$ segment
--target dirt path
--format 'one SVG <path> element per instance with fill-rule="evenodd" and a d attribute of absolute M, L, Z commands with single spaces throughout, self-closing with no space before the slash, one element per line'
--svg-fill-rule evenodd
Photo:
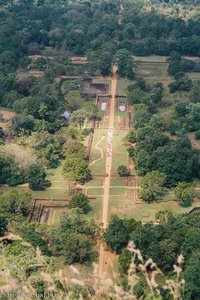
<path fill-rule="evenodd" d="M 96 144 L 94 148 L 97 150 L 99 150 L 100 153 L 100 157 L 97 159 L 91 162 L 89 165 L 90 166 L 94 165 L 95 163 L 103 159 L 104 158 L 104 154 L 102 148 L 98 147 L 100 143 L 104 140 L 105 136 L 102 136 L 101 138 Z"/>
<path fill-rule="evenodd" d="M 107 151 L 106 164 L 106 173 L 107 175 L 105 179 L 104 186 L 103 202 L 102 215 L 102 219 L 101 221 L 103 226 L 103 230 L 107 228 L 108 216 L 109 201 L 110 183 L 112 164 L 112 149 L 113 129 L 114 125 L 115 109 L 115 99 L 117 84 L 117 77 L 116 75 L 117 69 L 115 66 L 113 69 L 113 76 L 111 79 L 111 96 L 112 94 L 110 105 L 110 109 L 109 122 Z M 103 276 L 104 272 L 104 264 L 108 264 L 105 261 L 105 250 L 103 244 L 100 245 L 99 262 L 99 266 L 98 273 L 100 280 Z"/>

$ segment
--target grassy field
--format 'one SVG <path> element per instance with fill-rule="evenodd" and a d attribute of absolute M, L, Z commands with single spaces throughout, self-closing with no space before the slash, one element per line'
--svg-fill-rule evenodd
<path fill-rule="evenodd" d="M 96 162 L 92 165 L 90 166 L 92 173 L 92 174 L 99 175 L 104 174 L 105 172 L 106 157 L 107 145 L 107 134 L 106 136 L 107 130 L 95 130 L 94 135 L 93 142 L 91 150 L 90 159 L 90 163 L 97 159 L 101 157 L 101 154 L 99 149 L 95 149 L 95 145 L 96 145 L 104 151 L 103 152 L 104 157 L 100 160 Z M 102 141 L 97 145 L 97 144 L 101 139 L 102 138 Z M 105 135 L 105 137 L 103 136 Z"/>
<path fill-rule="evenodd" d="M 187 73 L 192 80 L 200 80 L 200 73 L 196 72 L 190 72 L 192 73 Z"/>
<path fill-rule="evenodd" d="M 113 179 L 115 180 L 111 180 L 111 185 L 110 183 L 111 187 L 114 186 L 120 186 L 118 187 L 122 186 L 126 186 L 126 179 L 117 180 Z"/>
<path fill-rule="evenodd" d="M 132 84 L 133 82 L 133 81 L 126 79 L 118 79 L 116 94 L 119 96 L 126 96 L 127 94 L 127 89 L 128 85 Z"/>
<path fill-rule="evenodd" d="M 138 75 L 139 75 L 143 76 L 145 80 L 150 81 L 148 82 L 155 80 L 160 82 L 161 80 L 162 82 L 170 79 L 170 77 L 167 72 L 168 64 L 164 64 L 162 65 L 154 63 L 144 63 L 140 62 L 142 63 L 138 63 L 137 70 Z"/>
<path fill-rule="evenodd" d="M 99 188 L 96 187 L 94 188 L 88 188 L 87 192 L 87 196 L 97 196 L 98 197 L 103 195 L 103 188 L 101 187 L 97 187 Z"/>
<path fill-rule="evenodd" d="M 126 165 L 128 168 L 128 154 L 126 148 L 124 144 L 124 139 L 127 133 L 127 131 L 114 131 L 113 138 L 113 150 L 112 169 L 112 174 L 115 175 L 117 174 L 117 167 L 120 165 Z"/>
<path fill-rule="evenodd" d="M 111 81 L 105 78 L 94 78 L 93 80 L 92 78 L 92 83 L 95 84 L 107 84 L 108 86 L 108 91 L 106 92 L 110 93 Z"/>
<path fill-rule="evenodd" d="M 102 197 L 97 197 L 96 199 L 92 199 L 90 202 L 90 204 L 91 210 L 87 213 L 87 217 L 91 219 L 93 218 L 99 223 L 101 222 L 101 218 L 102 202 Z"/>
<path fill-rule="evenodd" d="M 136 62 L 144 62 L 148 63 L 150 62 L 159 63 L 163 63 L 167 62 L 167 60 L 168 56 L 151 55 L 147 56 L 136 56 L 134 55 L 133 57 Z"/>
<path fill-rule="evenodd" d="M 193 207 L 186 208 L 179 206 L 179 204 L 174 201 L 158 202 L 150 204 L 143 203 L 134 205 L 132 200 L 126 198 L 122 198 L 118 199 L 112 197 L 110 201 L 110 210 L 109 215 L 116 214 L 121 217 L 132 217 L 143 222 L 155 222 L 156 220 L 155 216 L 159 211 L 163 211 L 166 210 L 171 211 L 174 215 L 183 213 L 187 213 L 189 211 L 194 207 L 199 206 L 200 206 L 200 202 L 194 202 L 192 206 Z"/>
<path fill-rule="evenodd" d="M 90 181 L 84 185 L 85 187 L 90 186 L 102 186 L 103 184 L 103 179 L 94 179 Z"/>
<path fill-rule="evenodd" d="M 126 135 L 128 132 L 129 123 L 128 112 L 123 112 L 117 111 L 115 112 L 114 127 L 116 129 L 125 129 L 127 130 Z"/>

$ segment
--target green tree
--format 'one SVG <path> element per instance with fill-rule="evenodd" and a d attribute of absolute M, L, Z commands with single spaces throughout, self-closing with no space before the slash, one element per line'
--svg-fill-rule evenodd
<path fill-rule="evenodd" d="M 127 167 L 123 165 L 120 165 L 119 167 L 118 165 L 117 172 L 120 177 L 125 177 L 130 175 L 130 173 Z"/>
<path fill-rule="evenodd" d="M 91 179 L 91 173 L 90 169 L 89 169 L 86 161 L 81 158 L 71 157 L 64 162 L 63 171 L 63 175 L 69 178 L 70 179 L 83 183 Z"/>
<path fill-rule="evenodd" d="M 184 290 L 184 299 L 188 300 L 192 299 L 197 300 L 200 298 L 200 274 L 199 270 L 200 266 L 200 251 L 198 250 L 199 251 L 194 251 L 192 256 L 190 258 L 188 265 L 183 273 L 183 276 L 186 282 L 186 284 Z"/>
<path fill-rule="evenodd" d="M 0 127 L 0 138 L 2 139 L 4 137 L 5 133 L 2 127 Z"/>
<path fill-rule="evenodd" d="M 176 196 L 180 205 L 184 207 L 187 207 L 191 205 L 193 199 L 194 193 L 193 189 L 190 183 L 184 182 L 179 182 L 174 190 Z"/>
<path fill-rule="evenodd" d="M 107 230 L 104 237 L 107 244 L 112 250 L 118 253 L 119 253 L 122 248 L 127 245 L 128 241 L 128 233 L 125 226 L 124 225 L 123 220 L 116 216 L 112 216 Z"/>
<path fill-rule="evenodd" d="M 114 57 L 113 62 L 114 65 L 117 65 L 118 69 L 117 74 L 121 77 L 126 77 L 130 79 L 133 79 L 134 77 L 133 67 L 134 65 L 134 61 L 130 54 L 130 52 L 126 49 L 121 49 L 117 51 Z"/>
<path fill-rule="evenodd" d="M 39 190 L 44 189 L 45 185 L 46 173 L 43 166 L 37 163 L 30 165 L 28 169 L 27 170 L 26 174 L 27 182 L 28 182 L 31 189 L 35 190 Z"/>
<path fill-rule="evenodd" d="M 86 149 L 84 145 L 78 141 L 74 139 L 70 139 L 70 137 L 64 145 L 63 148 L 63 155 L 67 158 L 69 158 L 71 156 L 82 158 L 86 158 Z"/>
<path fill-rule="evenodd" d="M 69 91 L 65 96 L 65 99 L 67 103 L 67 105 L 70 110 L 70 111 L 74 111 L 81 108 L 83 105 L 85 100 L 84 99 L 81 95 L 79 91 L 77 90 L 71 90 L 73 91 Z"/>
<path fill-rule="evenodd" d="M 100 55 L 99 60 L 99 69 L 102 75 L 105 76 L 109 75 L 111 72 L 111 68 L 112 58 L 113 56 L 111 52 L 104 52 Z"/>
<path fill-rule="evenodd" d="M 37 228 L 35 224 L 22 224 L 19 229 L 20 236 L 26 241 L 32 245 L 35 249 L 38 247 L 39 247 L 43 255 L 50 255 L 50 252 L 48 248 L 48 244 L 40 232 L 37 232 Z"/>
<path fill-rule="evenodd" d="M 157 171 L 154 171 L 147 173 L 144 178 L 141 186 L 142 190 L 140 194 L 140 197 L 144 200 L 149 202 L 157 200 L 158 197 L 160 192 L 161 192 L 164 185 L 166 181 L 166 176 L 164 173 Z"/>
<path fill-rule="evenodd" d="M 65 258 L 65 262 L 69 264 L 78 262 L 81 263 L 92 261 L 96 258 L 95 241 L 97 235 L 98 229 L 97 225 L 91 220 L 87 220 L 81 211 L 77 209 L 70 209 L 61 215 L 60 222 L 56 227 L 52 228 L 50 233 L 51 249 L 55 256 L 61 255 Z"/>
<path fill-rule="evenodd" d="M 84 194 L 81 193 L 73 197 L 72 198 L 69 203 L 70 208 L 78 208 L 82 209 L 84 213 L 87 213 L 90 209 L 89 202 L 90 204 L 89 198 Z"/>
<path fill-rule="evenodd" d="M 130 267 L 131 261 L 131 252 L 126 249 L 123 249 L 122 252 L 119 257 L 119 269 L 121 273 L 127 274 L 128 271 Z"/>
<path fill-rule="evenodd" d="M 3 236 L 7 228 L 8 222 L 5 216 L 1 214 L 0 215 L 0 236 Z"/>
<path fill-rule="evenodd" d="M 70 122 L 76 125 L 79 125 L 80 127 L 80 129 L 83 125 L 87 115 L 86 111 L 84 109 L 80 109 L 75 111 L 71 114 Z"/>
<path fill-rule="evenodd" d="M 131 129 L 133 130 L 130 130 L 127 136 L 127 138 L 128 142 L 133 143 L 137 142 L 136 141 L 136 134 L 135 130 Z"/>
<path fill-rule="evenodd" d="M 191 89 L 190 93 L 189 94 L 189 99 L 194 103 L 200 102 L 200 86 L 193 86 Z"/>
<path fill-rule="evenodd" d="M 25 192 L 20 193 L 16 191 L 13 191 L 9 193 L 4 193 L 0 198 L 0 210 L 1 214 L 2 214 L 10 219 L 12 219 L 12 218 L 20 215 L 26 217 L 27 217 L 30 211 L 31 207 L 31 196 L 29 193 L 25 193 Z"/>

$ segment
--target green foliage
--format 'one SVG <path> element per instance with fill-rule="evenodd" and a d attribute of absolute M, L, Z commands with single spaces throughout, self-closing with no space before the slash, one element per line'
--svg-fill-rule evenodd
<path fill-rule="evenodd" d="M 63 148 L 63 154 L 65 158 L 69 158 L 70 156 L 77 157 L 85 159 L 86 157 L 86 150 L 85 146 L 78 141 L 73 139 L 70 139 L 70 137 L 64 145 Z"/>
<path fill-rule="evenodd" d="M 63 145 L 65 144 L 65 140 L 63 136 L 59 134 L 53 134 L 55 135 L 50 134 L 47 132 L 39 132 L 32 135 L 32 146 L 36 153 L 45 165 L 49 167 L 53 168 L 57 167 L 61 158 L 63 158 L 62 149 Z"/>
<path fill-rule="evenodd" d="M 193 198 L 194 192 L 192 187 L 190 183 L 184 182 L 179 182 L 174 190 L 176 196 L 180 205 L 184 207 L 187 207 L 191 205 Z"/>
<path fill-rule="evenodd" d="M 84 213 L 87 213 L 90 209 L 89 202 L 90 204 L 89 198 L 84 194 L 81 193 L 73 197 L 72 198 L 70 201 L 69 206 L 70 204 L 70 208 L 78 208 L 82 209 Z"/>
<path fill-rule="evenodd" d="M 147 105 L 143 104 L 138 104 L 134 106 L 134 113 L 133 111 L 134 117 L 134 125 L 135 129 L 142 128 L 140 127 L 145 127 L 149 122 L 151 118 L 151 114 L 150 113 Z"/>
<path fill-rule="evenodd" d="M 50 252 L 48 248 L 48 244 L 46 240 L 42 237 L 41 233 L 37 232 L 37 229 L 35 224 L 27 224 L 29 225 L 24 225 L 20 226 L 19 231 L 21 237 L 26 241 L 32 245 L 35 249 L 36 249 L 38 246 L 41 251 L 43 255 L 50 255 Z"/>
<path fill-rule="evenodd" d="M 82 298 L 82 299 L 89 300 L 89 296 L 88 291 L 86 287 L 83 287 L 79 285 L 74 285 L 72 289 L 72 299 L 74 300 L 78 300 Z"/>
<path fill-rule="evenodd" d="M 119 167 L 118 165 L 117 172 L 120 177 L 125 177 L 130 175 L 130 173 L 127 167 L 123 165 L 120 165 Z"/>
<path fill-rule="evenodd" d="M 0 127 L 0 139 L 2 139 L 4 137 L 5 133 L 2 127 Z"/>
<path fill-rule="evenodd" d="M 73 124 L 80 126 L 80 128 L 82 127 L 86 118 L 86 114 L 87 115 L 85 110 L 84 109 L 80 109 L 75 111 L 74 111 L 71 116 L 70 121 Z"/>
<path fill-rule="evenodd" d="M 70 111 L 75 111 L 81 108 L 83 105 L 85 101 L 85 99 L 83 98 L 78 90 L 73 90 L 69 91 L 65 96 L 65 99 L 68 107 Z"/>
<path fill-rule="evenodd" d="M 182 59 L 180 55 L 178 53 L 174 52 L 169 63 L 168 70 L 169 75 L 173 76 L 181 72 L 186 72 L 193 71 L 195 66 L 195 63 L 193 61 L 185 59 Z"/>
<path fill-rule="evenodd" d="M 200 102 L 200 86 L 193 86 L 191 89 L 190 93 L 189 94 L 189 99 L 194 103 Z"/>
<path fill-rule="evenodd" d="M 36 251 L 29 243 L 29 245 L 23 241 L 11 241 L 3 250 L 6 257 L 6 262 L 1 260 L 1 271 L 5 268 L 6 263 L 9 264 L 9 270 L 11 274 L 20 284 L 24 285 L 25 281 L 29 279 L 29 284 L 37 282 L 37 275 L 41 272 L 53 271 L 53 260 L 44 256 L 41 256 L 41 254 L 38 250 Z"/>
<path fill-rule="evenodd" d="M 16 191 L 13 191 L 9 193 L 4 193 L 0 198 L 0 212 L 5 216 L 6 216 L 12 220 L 12 218 L 21 215 L 27 217 L 30 211 L 31 205 L 31 195 L 28 193 L 24 192 L 20 193 Z"/>
<path fill-rule="evenodd" d="M 166 176 L 164 173 L 157 171 L 153 171 L 148 173 L 147 173 L 144 178 L 141 186 L 142 190 L 140 194 L 140 197 L 144 200 L 149 202 L 157 200 L 160 192 L 161 192 L 164 185 L 166 181 Z"/>
<path fill-rule="evenodd" d="M 27 170 L 26 173 L 27 182 L 28 182 L 31 189 L 35 190 L 39 190 L 44 189 L 45 185 L 46 173 L 43 166 L 35 163 L 35 164 L 30 165 Z"/>
<path fill-rule="evenodd" d="M 86 161 L 81 158 L 75 157 L 70 157 L 64 162 L 63 171 L 63 175 L 70 179 L 83 183 L 91 179 L 91 173 L 90 169 L 89 169 Z"/>
<path fill-rule="evenodd" d="M 200 264 L 199 266 L 200 258 L 200 251 L 198 250 L 199 251 L 194 251 L 190 259 L 187 267 L 183 274 L 184 278 L 186 281 L 186 285 L 184 291 L 184 297 L 186 300 L 193 299 L 197 300 L 200 296 L 200 277 L 199 270 Z"/>
<path fill-rule="evenodd" d="M 128 91 L 127 97 L 128 99 L 129 104 L 137 104 L 143 102 L 146 96 L 146 92 L 141 89 L 141 88 L 136 85 L 131 85 L 133 86 L 129 86 Z"/>
<path fill-rule="evenodd" d="M 13 157 L 5 157 L 1 155 L 0 156 L 0 184 L 9 184 L 7 185 L 13 186 L 24 183 L 25 179 L 25 177 L 22 170 L 18 167 Z"/>
<path fill-rule="evenodd" d="M 127 138 L 128 142 L 133 143 L 137 142 L 136 141 L 136 132 L 133 130 L 129 131 L 129 132 L 127 136 Z"/>
<path fill-rule="evenodd" d="M 179 74 L 175 77 L 176 81 L 171 83 L 170 85 L 169 83 L 169 88 L 171 93 L 173 93 L 177 91 L 190 91 L 192 86 L 192 81 L 188 76 L 181 73 Z"/>
<path fill-rule="evenodd" d="M 127 274 L 128 271 L 130 266 L 131 260 L 131 256 L 132 258 L 131 252 L 126 249 L 123 249 L 119 257 L 118 264 L 119 262 L 119 269 L 121 273 L 126 274 Z"/>
<path fill-rule="evenodd" d="M 196 167 L 198 164 L 198 154 L 195 154 L 191 148 L 191 144 L 189 140 L 184 136 L 178 137 L 176 141 L 170 141 L 169 138 L 158 129 L 148 125 L 145 127 L 144 125 L 136 131 L 136 144 L 134 156 L 134 159 L 136 163 L 137 169 L 139 175 L 144 175 L 149 172 L 156 170 L 166 174 L 167 178 L 166 180 L 166 184 L 168 187 L 176 185 L 179 181 L 191 181 L 193 176 L 199 176 Z M 137 124 L 138 119 L 137 110 L 135 116 L 135 124 Z M 145 191 L 146 193 L 145 198 L 150 196 L 149 192 Z M 198 116 L 197 110 L 194 114 Z M 155 197 L 154 193 L 152 193 L 152 197 Z"/>
<path fill-rule="evenodd" d="M 113 62 L 114 65 L 117 65 L 118 68 L 117 73 L 120 77 L 126 77 L 129 79 L 133 79 L 134 77 L 133 67 L 134 65 L 134 61 L 130 54 L 130 52 L 126 49 L 121 49 L 117 51 L 114 57 Z"/>
<path fill-rule="evenodd" d="M 3 214 L 0 214 L 0 236 L 3 236 L 7 228 L 8 222 L 6 218 Z"/>
<path fill-rule="evenodd" d="M 100 73 L 104 76 L 106 76 L 110 74 L 111 72 L 111 64 L 113 56 L 111 52 L 104 52 L 100 55 L 99 60 L 99 67 Z"/>
<path fill-rule="evenodd" d="M 126 228 L 123 223 L 123 221 L 116 216 L 112 216 L 107 230 L 104 237 L 107 244 L 112 250 L 118 253 L 119 253 L 122 248 L 127 245 L 128 241 L 128 234 Z"/>
<path fill-rule="evenodd" d="M 51 249 L 54 255 L 61 255 L 65 258 L 65 262 L 69 264 L 78 262 L 83 263 L 87 261 L 92 261 L 96 257 L 95 244 L 94 240 L 97 236 L 98 228 L 93 221 L 86 219 L 80 210 L 71 210 L 67 211 L 61 216 L 60 223 L 57 227 L 52 228 L 50 237 L 51 241 Z"/>

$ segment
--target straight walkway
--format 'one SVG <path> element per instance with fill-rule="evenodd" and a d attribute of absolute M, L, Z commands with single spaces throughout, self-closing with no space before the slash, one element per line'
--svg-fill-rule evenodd
<path fill-rule="evenodd" d="M 108 140 L 107 147 L 106 168 L 106 173 L 107 175 L 105 179 L 104 186 L 103 204 L 102 213 L 102 221 L 103 229 L 107 229 L 108 219 L 109 201 L 110 183 L 112 164 L 112 151 L 113 129 L 114 125 L 115 109 L 115 102 L 117 83 L 117 77 L 116 75 L 117 69 L 115 66 L 113 69 L 113 76 L 111 79 L 111 92 L 112 98 L 111 96 L 110 111 L 109 119 Z M 103 244 L 100 245 L 99 262 L 99 266 L 98 273 L 100 280 L 103 276 L 104 272 L 104 266 L 105 262 L 104 260 L 105 254 L 105 250 Z"/>

